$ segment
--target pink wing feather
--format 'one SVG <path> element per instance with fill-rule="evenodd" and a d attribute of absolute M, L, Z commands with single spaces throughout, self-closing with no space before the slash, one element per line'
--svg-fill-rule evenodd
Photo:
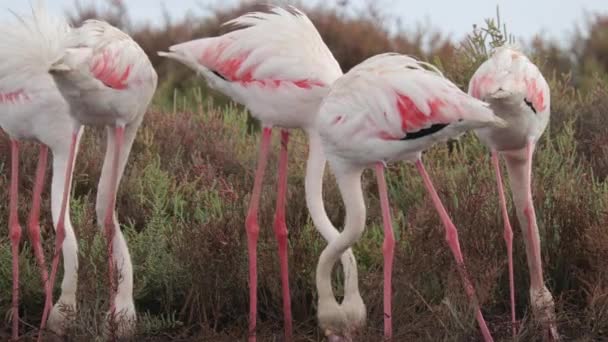
<path fill-rule="evenodd" d="M 531 101 L 534 107 L 538 111 L 544 111 L 547 106 L 545 99 L 548 95 L 548 88 L 544 79 L 540 80 L 538 78 L 538 73 L 535 77 L 527 78 L 525 79 L 527 94 L 526 92 L 526 97 Z M 539 86 L 539 82 L 545 86 L 541 85 Z"/>
<path fill-rule="evenodd" d="M 120 60 L 121 56 L 117 53 L 113 53 L 109 50 L 105 50 L 92 56 L 90 66 L 90 71 L 92 75 L 107 86 L 114 89 L 123 90 L 128 87 L 128 82 L 132 67 L 130 64 L 125 67 L 121 65 Z"/>
<path fill-rule="evenodd" d="M 254 76 L 259 65 L 251 61 L 251 55 L 255 55 L 257 50 L 247 51 L 234 55 L 229 55 L 223 54 L 232 44 L 236 44 L 236 40 L 221 37 L 215 39 L 202 49 L 198 61 L 202 66 L 216 72 L 229 81 L 239 83 L 244 86 L 255 85 L 262 87 L 279 87 L 285 84 L 291 84 L 299 88 L 310 89 L 313 87 L 323 87 L 328 85 L 319 80 L 305 78 L 299 79 L 290 79 L 279 76 L 262 78 Z"/>
<path fill-rule="evenodd" d="M 397 93 L 396 95 L 397 99 L 396 106 L 401 118 L 402 123 L 401 127 L 404 133 L 417 131 L 431 124 L 444 123 L 448 123 L 452 120 L 442 115 L 446 103 L 439 98 L 434 98 L 427 100 L 428 110 L 424 111 L 417 107 L 410 97 Z"/>
<path fill-rule="evenodd" d="M 390 54 L 376 56 L 356 67 L 335 83 L 329 96 L 323 106 L 323 120 L 328 120 L 328 124 L 339 125 L 351 122 L 353 131 L 344 134 L 355 134 L 365 131 L 386 140 L 399 140 L 410 134 L 438 124 L 448 124 L 461 120 L 481 122 L 496 122 L 496 118 L 486 104 L 465 94 L 436 70 L 427 70 L 428 65 L 406 56 Z"/>
<path fill-rule="evenodd" d="M 155 79 L 156 74 L 143 50 L 126 34 L 105 22 L 94 20 L 87 20 L 82 26 L 74 31 L 71 42 L 72 48 L 68 49 L 69 55 L 62 61 L 71 69 L 85 69 L 91 77 L 101 82 L 106 87 L 116 90 L 125 90 L 136 84 Z"/>
<path fill-rule="evenodd" d="M 20 101 L 29 101 L 30 99 L 29 95 L 22 89 L 18 89 L 18 90 L 7 92 L 0 92 L 0 104 L 8 105 L 9 104 L 15 104 L 19 102 Z"/>
<path fill-rule="evenodd" d="M 303 89 L 328 86 L 341 75 L 340 67 L 325 44 L 314 26 L 303 13 L 293 8 L 289 11 L 275 6 L 269 13 L 256 12 L 247 14 L 225 24 L 239 26 L 240 28 L 221 36 L 196 40 L 172 46 L 167 56 L 182 60 L 189 59 L 226 80 L 245 86 L 254 86 L 276 88 L 287 84 Z"/>

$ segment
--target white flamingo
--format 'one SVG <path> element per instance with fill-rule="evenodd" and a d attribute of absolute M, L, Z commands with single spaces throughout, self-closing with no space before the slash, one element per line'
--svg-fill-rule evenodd
<path fill-rule="evenodd" d="M 51 68 L 51 73 L 60 91 L 70 106 L 70 114 L 77 123 L 74 133 L 74 138 L 81 125 L 107 126 L 107 148 L 98 188 L 96 207 L 98 223 L 104 230 L 108 241 L 109 273 L 111 291 L 109 315 L 110 323 L 116 318 L 120 319 L 118 328 L 111 333 L 121 336 L 131 334 L 136 316 L 133 298 L 133 274 L 130 256 L 115 213 L 116 192 L 127 162 L 128 157 L 137 132 L 157 85 L 157 75 L 144 51 L 126 34 L 105 22 L 96 20 L 87 20 L 81 27 L 71 30 L 67 38 L 67 48 L 59 60 L 55 61 Z M 58 250 L 62 247 L 63 237 L 62 226 L 58 226 L 56 248 L 51 270 L 50 283 L 53 284 L 58 262 Z M 70 160 L 74 159 L 76 140 L 73 139 L 70 150 Z M 116 266 L 119 272 L 118 285 L 113 271 Z M 66 185 L 70 182 L 71 173 L 67 173 Z M 64 200 L 63 212 L 67 204 Z M 45 306 L 45 315 L 49 308 Z"/>
<path fill-rule="evenodd" d="M 397 54 L 382 54 L 366 60 L 335 82 L 320 109 L 318 127 L 331 168 L 336 176 L 346 209 L 345 230 L 327 246 L 320 256 L 316 277 L 319 298 L 318 313 L 320 324 L 333 341 L 349 340 L 352 331 L 358 327 L 349 317 L 349 313 L 337 304 L 329 281 L 333 265 L 341 254 L 359 239 L 364 230 L 366 214 L 361 184 L 361 174 L 365 168 L 375 165 L 382 208 L 385 233 L 383 249 L 385 260 L 385 339 L 392 339 L 391 314 L 391 277 L 394 242 L 384 173 L 385 163 L 402 159 L 415 163 L 445 228 L 447 242 L 454 256 L 485 341 L 493 340 L 474 297 L 476 293 L 464 267 L 464 260 L 459 246 L 457 230 L 445 210 L 421 161 L 421 152 L 433 144 L 458 135 L 470 129 L 494 125 L 504 125 L 503 121 L 494 115 L 486 104 L 462 92 L 433 67 L 409 57 Z"/>
<path fill-rule="evenodd" d="M 285 223 L 285 210 L 289 129 L 300 128 L 307 132 L 310 145 L 305 184 L 307 204 L 315 225 L 326 240 L 331 241 L 339 235 L 328 218 L 323 206 L 322 195 L 322 179 L 326 162 L 317 132 L 314 127 L 319 105 L 334 81 L 342 75 L 341 69 L 314 26 L 304 13 L 292 7 L 288 9 L 273 7 L 269 13 L 250 13 L 226 23 L 240 28 L 221 36 L 196 40 L 173 46 L 167 54 L 161 51 L 160 55 L 174 59 L 195 70 L 206 79 L 209 85 L 247 107 L 253 116 L 262 122 L 263 130 L 259 156 L 254 185 L 246 220 L 249 257 L 250 316 L 249 325 L 249 341 L 255 341 L 257 302 L 257 277 L 256 248 L 259 231 L 258 218 L 259 203 L 273 126 L 281 127 L 281 149 L 278 173 L 278 186 L 274 228 L 279 250 L 286 338 L 291 340 L 292 330 L 291 307 L 288 280 L 287 245 L 287 229 Z M 357 275 L 355 258 L 349 249 L 342 257 L 345 275 L 345 298 L 342 305 L 360 308 L 357 320 L 365 320 L 365 312 L 356 282 Z"/>
<path fill-rule="evenodd" d="M 513 330 L 515 335 L 515 294 L 513 274 L 512 245 L 513 232 L 509 221 L 500 168 L 499 154 L 505 158 L 517 214 L 523 234 L 530 275 L 530 299 L 535 315 L 544 324 L 546 336 L 558 341 L 559 337 L 555 321 L 555 313 L 553 297 L 543 281 L 540 239 L 531 192 L 532 158 L 536 144 L 548 124 L 550 113 L 550 90 L 546 81 L 538 69 L 528 58 L 515 48 L 509 47 L 500 47 L 491 57 L 479 67 L 469 84 L 469 94 L 488 102 L 496 114 L 508 122 L 508 126 L 501 128 L 494 127 L 480 129 L 476 131 L 481 141 L 491 149 L 493 166 L 496 174 L 500 202 L 504 223 L 504 237 L 507 245 Z"/>
<path fill-rule="evenodd" d="M 17 341 L 19 333 L 18 295 L 19 285 L 18 255 L 21 230 L 17 213 L 19 146 L 19 140 L 30 139 L 40 142 L 39 158 L 33 194 L 33 202 L 27 227 L 47 296 L 51 293 L 45 261 L 40 239 L 39 217 L 40 213 L 40 201 L 44 185 L 48 151 L 50 147 L 53 157 L 51 199 L 53 226 L 58 230 L 61 225 L 65 233 L 65 241 L 63 250 L 64 262 L 64 274 L 61 295 L 56 307 L 63 306 L 76 307 L 76 288 L 78 261 L 76 240 L 69 214 L 69 205 L 63 197 L 65 188 L 68 195 L 71 184 L 65 183 L 65 176 L 72 168 L 68 158 L 73 132 L 76 150 L 82 132 L 69 114 L 69 107 L 57 88 L 49 72 L 52 64 L 62 57 L 63 49 L 62 43 L 70 28 L 66 22 L 47 13 L 44 7 L 40 5 L 32 8 L 32 15 L 24 16 L 15 14 L 17 21 L 0 26 L 0 127 L 10 136 L 12 160 L 11 175 L 9 232 L 11 239 L 13 263 L 12 319 L 12 339 Z M 63 318 L 54 311 L 50 321 L 58 322 Z M 61 215 L 62 201 L 66 203 Z"/>

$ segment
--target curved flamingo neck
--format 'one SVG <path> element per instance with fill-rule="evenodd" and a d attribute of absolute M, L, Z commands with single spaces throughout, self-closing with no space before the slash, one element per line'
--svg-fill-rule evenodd
<path fill-rule="evenodd" d="M 339 232 L 330 220 L 324 207 L 323 194 L 323 180 L 326 162 L 326 158 L 324 153 L 320 136 L 316 131 L 308 130 L 307 132 L 309 140 L 309 153 L 307 163 L 305 179 L 305 194 L 307 206 L 314 225 L 327 242 L 331 242 L 339 236 Z M 348 249 L 341 257 L 341 262 L 343 266 L 345 285 L 345 302 L 351 298 L 360 297 L 358 283 L 358 272 L 355 258 L 352 250 Z"/>
<path fill-rule="evenodd" d="M 336 237 L 327 247 L 321 255 L 317 269 L 317 279 L 319 300 L 335 300 L 331 284 L 331 275 L 332 269 L 335 263 L 345 251 L 353 245 L 362 235 L 365 225 L 365 219 L 366 213 L 361 184 L 361 179 L 362 169 L 342 168 L 334 169 L 346 210 L 345 226 L 343 232 Z M 353 279 L 349 282 L 353 287 L 358 279 Z M 353 272 L 355 276 L 357 272 Z"/>
<path fill-rule="evenodd" d="M 528 263 L 530 270 L 530 277 L 531 287 L 536 288 L 540 288 L 544 285 L 540 247 L 540 239 L 531 190 L 531 179 L 532 159 L 535 146 L 534 142 L 529 142 L 527 146 L 521 150 L 504 153 L 504 156 L 518 219 L 523 231 L 526 236 L 525 240 L 528 257 Z"/>
<path fill-rule="evenodd" d="M 323 178 L 325 170 L 326 160 L 318 133 L 314 132 L 308 132 L 309 140 L 309 152 L 306 169 L 305 182 L 306 202 L 313 222 L 318 230 L 327 241 L 330 241 L 339 235 L 329 218 L 323 204 Z"/>

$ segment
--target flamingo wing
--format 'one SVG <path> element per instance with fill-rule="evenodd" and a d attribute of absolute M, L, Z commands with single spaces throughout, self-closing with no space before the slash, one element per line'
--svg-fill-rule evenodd
<path fill-rule="evenodd" d="M 129 48 L 131 47 L 130 41 L 118 41 L 94 50 L 88 62 L 88 70 L 93 77 L 103 83 L 106 87 L 118 90 L 122 90 L 127 88 L 130 80 L 132 71 L 136 62 L 136 57 Z"/>
<path fill-rule="evenodd" d="M 347 130 L 344 134 L 356 134 L 362 131 L 386 140 L 408 140 L 435 133 L 453 122 L 463 120 L 482 123 L 499 121 L 485 103 L 469 96 L 444 77 L 439 71 L 427 64 L 410 57 L 396 54 L 383 54 L 367 60 L 336 81 L 324 103 L 320 118 L 322 126 L 342 124 Z"/>
<path fill-rule="evenodd" d="M 0 105 L 11 105 L 27 102 L 41 92 L 46 93 L 56 91 L 48 73 L 51 66 L 63 56 L 65 43 L 70 31 L 70 26 L 63 17 L 50 14 L 42 1 L 31 8 L 31 14 L 23 14 L 11 13 L 15 16 L 13 21 L 0 24 Z"/>
<path fill-rule="evenodd" d="M 317 30 L 306 15 L 293 7 L 286 9 L 274 6 L 269 13 L 255 12 L 247 14 L 226 23 L 225 25 L 236 26 L 236 30 L 221 36 L 196 40 L 172 46 L 169 53 L 160 53 L 161 55 L 176 59 L 190 67 L 201 72 L 206 76 L 217 77 L 223 81 L 239 84 L 243 86 L 279 87 L 283 85 L 289 85 L 305 89 L 329 85 L 342 74 L 339 65 L 323 41 Z"/>
<path fill-rule="evenodd" d="M 77 72 L 79 77 L 73 79 L 79 88 L 106 90 L 110 89 L 117 90 L 125 90 L 138 81 L 150 78 L 154 73 L 147 57 L 141 48 L 125 33 L 104 22 L 95 20 L 88 20 L 79 28 L 75 30 L 71 38 L 70 45 L 62 59 L 54 65 L 53 69 L 59 72 L 64 71 Z"/>

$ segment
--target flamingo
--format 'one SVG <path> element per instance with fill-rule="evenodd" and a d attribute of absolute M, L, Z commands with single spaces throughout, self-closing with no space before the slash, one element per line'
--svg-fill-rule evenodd
<path fill-rule="evenodd" d="M 548 124 L 550 113 L 550 90 L 546 81 L 537 67 L 522 53 L 514 47 L 505 46 L 497 49 L 493 55 L 479 67 L 469 83 L 469 94 L 490 104 L 495 113 L 509 123 L 507 127 L 490 127 L 478 129 L 476 133 L 483 143 L 491 149 L 492 161 L 496 176 L 499 198 L 504 224 L 504 238 L 507 246 L 513 332 L 516 333 L 515 296 L 512 253 L 512 244 L 513 234 L 509 219 L 501 176 L 499 154 L 504 157 L 506 164 L 518 217 L 523 234 L 530 274 L 530 299 L 536 317 L 544 324 L 546 337 L 557 340 L 559 336 L 555 322 L 555 312 L 553 298 L 543 279 L 539 232 L 531 193 L 532 157 L 537 142 Z"/>
<path fill-rule="evenodd" d="M 291 306 L 288 275 L 287 242 L 287 228 L 285 222 L 285 211 L 289 129 L 301 128 L 307 133 L 309 140 L 309 152 L 305 183 L 307 205 L 316 228 L 328 242 L 338 237 L 338 232 L 327 216 L 322 202 L 322 180 L 326 161 L 315 125 L 318 108 L 329 87 L 342 73 L 339 65 L 325 44 L 313 24 L 305 14 L 296 8 L 271 7 L 269 13 L 257 12 L 249 13 L 223 24 L 238 28 L 234 31 L 220 36 L 195 40 L 170 47 L 170 52 L 159 52 L 159 55 L 173 59 L 193 69 L 205 78 L 209 86 L 229 96 L 237 102 L 246 106 L 254 117 L 262 122 L 263 128 L 258 161 L 253 190 L 246 219 L 246 229 L 248 242 L 250 307 L 249 318 L 249 341 L 256 341 L 257 275 L 256 250 L 259 231 L 258 214 L 262 183 L 267 163 L 273 125 L 281 128 L 281 146 L 278 173 L 277 201 L 274 222 L 274 232 L 277 240 L 280 263 L 286 340 L 290 340 L 292 335 Z M 360 308 L 358 320 L 365 320 L 365 313 L 356 280 L 357 276 L 356 262 L 350 249 L 341 256 L 345 274 L 345 297 L 342 305 Z"/>
<path fill-rule="evenodd" d="M 27 228 L 41 276 L 46 296 L 50 298 L 52 288 L 48 281 L 48 273 L 41 244 L 39 222 L 41 197 L 45 181 L 45 176 L 49 147 L 53 155 L 51 198 L 53 225 L 56 230 L 65 230 L 65 243 L 62 250 L 64 258 L 64 274 L 61 295 L 56 307 L 65 306 L 76 308 L 76 289 L 78 261 L 76 240 L 69 214 L 69 205 L 66 201 L 71 186 L 70 182 L 65 183 L 65 174 L 71 172 L 72 164 L 68 158 L 73 131 L 75 148 L 77 149 L 82 131 L 70 116 L 68 105 L 58 90 L 48 70 L 61 56 L 63 51 L 62 42 L 70 28 L 66 22 L 47 13 L 42 3 L 33 8 L 30 16 L 15 14 L 17 20 L 13 23 L 2 25 L 0 31 L 0 127 L 10 136 L 11 152 L 11 170 L 9 234 L 11 242 L 13 263 L 12 312 L 12 340 L 18 340 L 19 334 L 19 269 L 18 258 L 21 229 L 17 213 L 18 189 L 19 141 L 27 139 L 40 142 L 39 156 L 31 207 Z M 58 324 L 63 318 L 58 309 L 51 314 L 50 321 Z"/>
<path fill-rule="evenodd" d="M 350 319 L 350 313 L 337 304 L 329 281 L 333 265 L 342 252 L 353 245 L 361 236 L 364 230 L 366 214 L 361 184 L 361 174 L 365 168 L 374 165 L 379 189 L 385 235 L 383 246 L 385 282 L 384 287 L 385 339 L 389 341 L 392 337 L 391 306 L 391 277 L 394 248 L 394 240 L 384 173 L 386 162 L 401 160 L 413 162 L 421 175 L 427 190 L 445 228 L 447 242 L 455 258 L 466 292 L 476 313 L 476 317 L 485 341 L 493 341 L 475 298 L 475 290 L 467 274 L 459 244 L 457 231 L 440 200 L 421 160 L 422 151 L 439 141 L 454 137 L 468 130 L 488 126 L 502 126 L 505 122 L 493 114 L 487 104 L 465 94 L 439 72 L 435 67 L 400 54 L 389 53 L 372 57 L 354 68 L 335 82 L 320 109 L 317 123 L 325 152 L 337 181 L 346 209 L 344 231 L 324 249 L 319 259 L 316 276 L 318 295 L 318 316 L 319 324 L 331 341 L 349 341 L 358 324 Z"/>
<path fill-rule="evenodd" d="M 123 336 L 132 333 L 136 316 L 133 298 L 133 281 L 132 266 L 128 249 L 120 228 L 115 211 L 116 194 L 134 139 L 157 86 L 157 75 L 145 52 L 125 33 L 105 22 L 97 20 L 86 20 L 81 27 L 71 30 L 67 37 L 67 46 L 60 58 L 53 63 L 50 70 L 59 90 L 69 105 L 69 113 L 76 123 L 72 136 L 69 157 L 69 165 L 73 164 L 78 131 L 82 125 L 107 126 L 107 148 L 99 183 L 96 204 L 97 221 L 106 234 L 109 263 L 110 295 L 109 323 L 114 323 L 115 318 L 120 318 L 118 326 L 111 333 Z M 65 235 L 60 224 L 57 230 L 55 250 L 51 268 L 50 281 L 51 287 L 54 282 L 58 263 L 58 252 L 62 247 Z M 69 184 L 72 172 L 67 172 L 65 184 Z M 68 201 L 64 201 L 60 212 L 65 212 Z M 119 276 L 117 285 L 114 267 L 118 268 Z M 67 186 L 62 196 L 67 197 Z M 50 308 L 45 306 L 45 316 Z"/>

